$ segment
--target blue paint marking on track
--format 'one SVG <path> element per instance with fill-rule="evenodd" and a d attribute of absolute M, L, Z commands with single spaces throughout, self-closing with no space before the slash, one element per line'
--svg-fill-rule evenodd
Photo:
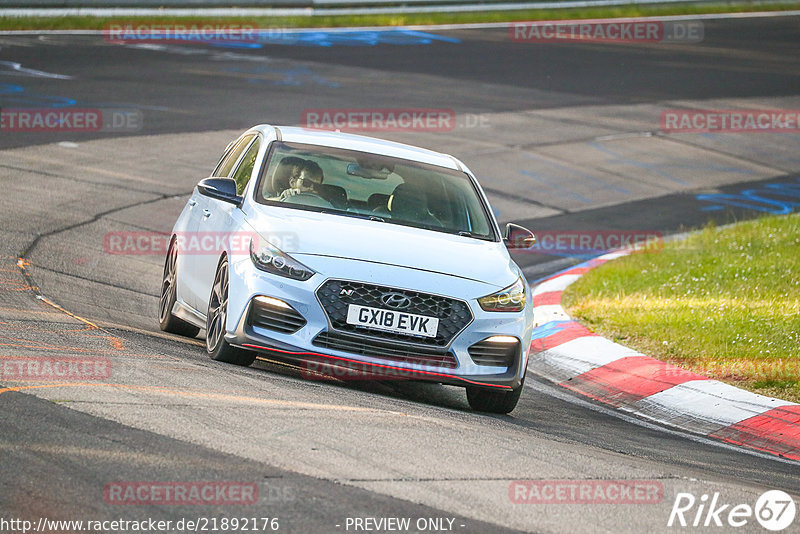
<path fill-rule="evenodd" d="M 213 42 L 207 43 L 212 46 L 223 48 L 248 49 L 261 49 L 262 45 L 259 43 L 244 42 L 224 41 L 215 41 Z"/>
<path fill-rule="evenodd" d="M 15 106 L 33 108 L 61 108 L 74 106 L 77 102 L 76 100 L 64 97 L 57 97 L 26 92 L 25 87 L 11 84 L 0 84 L 0 104 L 5 107 L 13 107 Z"/>
<path fill-rule="evenodd" d="M 794 212 L 800 205 L 800 177 L 796 182 L 780 183 L 771 183 L 755 189 L 745 189 L 736 194 L 721 193 L 713 194 L 700 194 L 696 196 L 697 200 L 714 204 L 709 206 L 701 207 L 701 211 L 711 211 L 720 210 L 727 206 L 742 208 L 772 214 L 786 214 Z"/>
<path fill-rule="evenodd" d="M 78 106 L 98 108 L 119 108 L 143 110 L 166 111 L 168 107 L 158 106 L 151 106 L 134 103 L 106 102 L 91 102 L 78 100 L 66 97 L 54 96 L 27 92 L 24 86 L 0 83 L 0 106 L 7 108 L 29 108 L 33 109 L 68 108 Z"/>
<path fill-rule="evenodd" d="M 0 94 L 11 94 L 22 93 L 25 91 L 24 87 L 16 85 L 10 84 L 0 84 Z"/>
<path fill-rule="evenodd" d="M 274 36 L 268 44 L 276 44 L 310 46 L 375 46 L 380 44 L 397 45 L 426 45 L 436 41 L 446 42 L 455 44 L 460 43 L 460 39 L 442 36 L 425 32 L 410 30 L 392 30 L 386 31 L 364 30 L 357 30 L 353 31 L 324 31 L 316 32 L 288 33 L 281 36 Z"/>
<path fill-rule="evenodd" d="M 535 328 L 532 333 L 532 340 L 548 337 L 562 330 L 569 324 L 574 322 L 570 320 L 565 320 L 561 321 L 551 321 Z"/>
<path fill-rule="evenodd" d="M 267 45 L 332 47 L 337 46 L 362 46 L 393 45 L 427 45 L 436 41 L 456 44 L 461 43 L 460 39 L 414 30 L 387 30 L 305 31 L 301 32 L 287 31 L 266 30 L 260 32 L 256 32 L 252 41 L 215 39 L 206 41 L 198 40 L 197 44 L 205 44 L 218 47 L 231 48 L 257 49 Z"/>

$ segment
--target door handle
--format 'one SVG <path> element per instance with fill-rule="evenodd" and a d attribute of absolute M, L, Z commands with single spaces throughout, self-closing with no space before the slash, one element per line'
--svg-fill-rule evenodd
<path fill-rule="evenodd" d="M 208 209 L 203 209 L 203 217 L 205 218 L 210 217 L 211 213 L 212 212 Z"/>
<path fill-rule="evenodd" d="M 190 198 L 188 202 L 188 204 L 190 207 L 194 207 L 197 203 L 196 199 Z"/>

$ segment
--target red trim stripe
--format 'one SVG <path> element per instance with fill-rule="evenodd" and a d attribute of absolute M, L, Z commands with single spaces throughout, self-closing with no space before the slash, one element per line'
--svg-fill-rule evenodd
<path fill-rule="evenodd" d="M 710 436 L 732 444 L 741 445 L 778 455 L 789 459 L 800 460 L 800 405 L 790 405 L 771 409 L 765 412 L 714 432 Z"/>
<path fill-rule="evenodd" d="M 555 305 L 560 304 L 561 300 L 562 291 L 552 291 L 539 294 L 533 296 L 533 307 L 536 307 L 544 305 Z"/>
<path fill-rule="evenodd" d="M 253 349 L 290 355 L 295 356 L 313 356 L 325 358 L 363 365 L 367 365 L 379 368 L 389 369 L 419 374 L 423 376 L 440 377 L 446 378 L 452 380 L 457 380 L 471 384 L 501 389 L 512 390 L 510 386 L 480 382 L 449 374 L 417 370 L 388 365 L 378 364 L 319 353 L 311 352 L 293 352 L 252 344 L 242 344 L 243 347 L 247 347 Z"/>
<path fill-rule="evenodd" d="M 688 381 L 708 379 L 708 378 L 656 359 L 646 356 L 625 357 L 582 374 L 560 384 L 565 387 L 604 403 L 617 407 L 634 402 Z"/>

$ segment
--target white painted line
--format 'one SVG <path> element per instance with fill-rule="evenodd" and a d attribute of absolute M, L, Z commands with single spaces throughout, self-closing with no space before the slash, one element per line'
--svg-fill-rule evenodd
<path fill-rule="evenodd" d="M 622 250 L 610 252 L 596 258 L 596 260 L 605 261 L 609 261 L 620 258 L 625 256 L 630 255 L 631 251 L 629 250 Z"/>
<path fill-rule="evenodd" d="M 714 380 L 694 380 L 673 387 L 635 402 L 634 409 L 647 413 L 654 412 L 674 413 L 726 427 L 780 406 L 794 405 L 794 403 L 757 394 Z"/>
<path fill-rule="evenodd" d="M 544 305 L 533 308 L 534 320 L 534 324 L 540 326 L 553 321 L 560 321 L 571 320 L 570 316 L 566 313 L 560 305 L 556 304 L 552 305 Z"/>
<path fill-rule="evenodd" d="M 615 343 L 605 338 L 595 335 L 573 339 L 544 352 L 553 357 L 569 359 L 571 368 L 582 368 L 588 371 L 627 357 L 644 357 L 644 355 L 634 350 Z"/>
<path fill-rule="evenodd" d="M 23 67 L 20 63 L 9 61 L 0 61 L 0 71 L 4 67 L 9 70 L 5 73 L 9 72 L 17 75 L 35 77 L 66 80 L 72 80 L 73 76 L 59 74 Z"/>
<path fill-rule="evenodd" d="M 536 374 L 557 383 L 562 383 L 591 370 L 597 367 L 597 366 L 584 361 L 559 354 L 552 350 L 534 354 L 529 357 L 529 364 Z"/>
<path fill-rule="evenodd" d="M 569 275 L 561 275 L 553 279 L 544 282 L 536 286 L 532 291 L 533 296 L 541 294 L 558 291 L 562 291 L 572 283 L 580 278 L 581 274 L 573 274 Z"/>

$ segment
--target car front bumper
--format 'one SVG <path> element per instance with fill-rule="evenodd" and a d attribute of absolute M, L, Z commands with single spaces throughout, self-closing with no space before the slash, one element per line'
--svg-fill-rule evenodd
<path fill-rule="evenodd" d="M 423 380 L 455 385 L 505 389 L 513 389 L 519 387 L 525 375 L 533 321 L 529 292 L 526 307 L 522 312 L 486 312 L 477 304 L 477 299 L 500 288 L 477 282 L 445 275 L 365 262 L 327 258 L 312 266 L 318 272 L 310 279 L 303 282 L 266 273 L 255 267 L 248 256 L 231 262 L 226 340 L 232 345 L 271 354 L 276 357 L 301 361 L 301 373 L 310 378 L 326 375 L 344 379 L 409 380 Z M 463 300 L 469 307 L 472 320 L 441 349 L 452 355 L 454 361 L 447 365 L 386 357 L 362 351 L 357 352 L 320 346 L 318 336 L 325 332 L 338 333 L 317 296 L 317 290 L 329 279 L 349 280 Z M 255 297 L 268 297 L 288 304 L 306 322 L 294 332 L 283 332 L 255 325 L 250 319 Z M 494 336 L 512 336 L 520 341 L 509 366 L 480 365 L 473 360 L 469 348 Z M 370 336 L 366 333 L 359 336 L 369 341 Z M 408 345 L 400 341 L 397 346 Z"/>

